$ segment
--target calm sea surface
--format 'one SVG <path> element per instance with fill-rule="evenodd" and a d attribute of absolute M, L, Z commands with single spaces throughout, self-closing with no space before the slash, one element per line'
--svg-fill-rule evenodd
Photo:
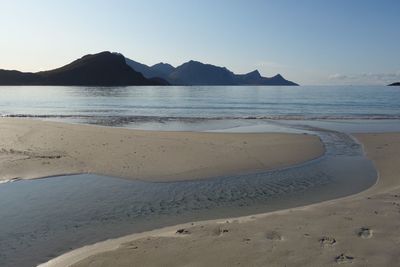
<path fill-rule="evenodd" d="M 135 122 L 171 120 L 183 120 L 211 118 L 218 119 L 310 119 L 400 119 L 400 88 L 383 86 L 311 86 L 289 87 L 232 86 L 150 87 L 103 87 L 4 86 L 0 88 L 0 116 L 33 117 L 120 126 Z"/>

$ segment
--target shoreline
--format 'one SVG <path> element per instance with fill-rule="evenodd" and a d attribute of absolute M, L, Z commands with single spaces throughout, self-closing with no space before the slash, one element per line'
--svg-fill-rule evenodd
<path fill-rule="evenodd" d="M 281 266 L 286 263 L 290 266 L 334 266 L 338 263 L 350 263 L 354 266 L 365 266 L 366 262 L 379 263 L 383 266 L 389 266 L 396 261 L 400 251 L 393 247 L 389 249 L 382 237 L 384 231 L 388 228 L 388 233 L 394 235 L 392 219 L 400 215 L 390 213 L 391 219 L 387 218 L 375 220 L 364 214 L 364 210 L 376 209 L 373 215 L 378 216 L 382 209 L 387 210 L 385 199 L 389 197 L 396 198 L 400 187 L 400 182 L 396 181 L 394 169 L 399 169 L 400 157 L 398 150 L 400 142 L 400 133 L 387 133 L 383 134 L 358 134 L 354 135 L 363 146 L 368 157 L 373 161 L 378 173 L 376 183 L 368 189 L 353 195 L 300 207 L 235 218 L 229 218 L 183 224 L 109 240 L 80 248 L 65 254 L 39 266 L 43 267 L 78 266 L 85 266 L 90 263 L 92 267 L 118 259 L 115 266 L 127 266 L 126 263 L 133 260 L 138 263 L 144 263 L 149 266 L 157 266 L 157 258 L 161 258 L 165 266 L 182 265 L 190 263 L 196 263 L 202 266 L 209 265 L 228 264 L 232 263 L 229 255 L 236 260 L 243 260 L 249 256 L 260 252 L 252 246 L 252 252 L 245 248 L 253 241 L 253 237 L 240 240 L 242 235 L 255 236 L 254 241 L 268 246 L 272 244 L 275 249 L 264 251 L 261 257 L 265 260 L 265 254 L 269 254 L 268 261 L 271 266 Z M 293 233 L 296 223 L 302 224 L 303 232 L 320 232 L 320 234 L 308 233 L 301 235 Z M 222 232 L 217 235 L 209 234 L 217 228 L 227 228 L 227 234 Z M 287 250 L 292 251 L 286 262 L 282 260 L 282 253 Z M 143 247 L 151 251 L 151 258 L 138 251 Z M 220 242 L 231 251 L 230 255 L 224 248 L 218 250 L 215 244 Z M 365 221 L 356 227 L 343 227 L 347 224 L 353 224 L 357 220 Z M 334 244 L 326 244 L 322 240 L 326 237 L 335 239 Z M 177 229 L 185 229 L 190 233 L 184 236 L 176 233 Z M 238 249 L 243 249 L 242 254 L 247 256 L 243 257 L 231 254 Z M 360 236 L 360 229 L 368 229 L 367 237 Z M 389 164 L 382 157 L 382 149 L 387 149 L 383 156 L 391 159 Z M 301 241 L 306 243 L 304 247 L 300 248 L 294 245 Z M 200 258 L 204 253 L 211 253 L 210 259 Z M 274 229 L 272 238 L 268 238 L 268 229 Z M 180 260 L 183 252 L 191 255 Z M 370 258 L 366 251 L 370 252 L 374 247 L 374 253 Z M 291 220 L 295 221 L 293 227 L 288 227 Z M 377 242 L 383 246 L 379 249 L 375 248 Z M 213 252 L 206 246 L 210 246 L 219 252 Z M 400 242 L 400 235 L 395 234 L 395 238 Z M 279 246 L 284 246 L 283 252 L 279 250 Z M 187 249 L 188 244 L 196 248 Z M 377 224 L 386 224 L 382 228 Z M 260 241 L 260 234 L 264 236 Z M 227 253 L 222 255 L 221 250 Z M 219 260 L 214 253 L 220 256 Z M 168 251 L 163 253 L 163 248 Z M 314 217 L 315 221 L 309 219 Z M 376 199 L 378 203 L 372 201 Z M 354 218 L 350 220 L 345 218 Z"/>

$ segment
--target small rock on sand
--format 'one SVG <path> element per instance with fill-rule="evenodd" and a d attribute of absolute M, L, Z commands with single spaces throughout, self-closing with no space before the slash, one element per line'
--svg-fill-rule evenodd
<path fill-rule="evenodd" d="M 185 229 L 179 229 L 175 232 L 178 234 L 190 234 L 190 231 Z"/>
<path fill-rule="evenodd" d="M 330 247 L 334 246 L 337 242 L 335 238 L 327 236 L 322 237 L 320 240 L 319 240 L 322 247 Z"/>

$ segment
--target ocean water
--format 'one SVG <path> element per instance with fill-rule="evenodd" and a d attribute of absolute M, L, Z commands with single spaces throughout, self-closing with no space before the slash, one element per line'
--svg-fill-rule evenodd
<path fill-rule="evenodd" d="M 379 86 L 301 86 L 297 87 L 261 86 L 224 86 L 140 87 L 75 87 L 53 86 L 1 86 L 0 91 L 0 116 L 30 117 L 77 122 L 94 123 L 112 126 L 126 126 L 147 122 L 183 121 L 192 122 L 211 118 L 215 120 L 242 119 L 271 119 L 290 120 L 345 119 L 400 119 L 400 89 L 395 87 Z"/>

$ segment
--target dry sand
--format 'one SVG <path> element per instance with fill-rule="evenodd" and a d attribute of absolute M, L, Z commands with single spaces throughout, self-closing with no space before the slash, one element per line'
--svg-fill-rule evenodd
<path fill-rule="evenodd" d="M 347 266 L 400 266 L 400 133 L 390 134 L 358 134 L 357 138 L 364 144 L 369 158 L 373 160 L 380 174 L 377 184 L 368 190 L 353 196 L 308 206 L 253 216 L 238 218 L 191 223 L 107 241 L 79 249 L 47 263 L 43 266 L 68 266 L 73 263 L 75 267 L 86 266 L 249 266 L 336 266 L 340 264 Z M 182 233 L 176 233 L 180 228 Z"/>
<path fill-rule="evenodd" d="M 323 154 L 323 146 L 318 137 L 309 135 L 283 134 L 246 134 L 175 132 L 160 132 L 78 125 L 31 120 L 0 118 L 0 182 L 15 179 L 29 179 L 63 174 L 82 173 L 93 173 L 133 179 L 156 181 L 165 181 L 202 178 L 264 170 L 283 167 L 313 159 Z"/>

